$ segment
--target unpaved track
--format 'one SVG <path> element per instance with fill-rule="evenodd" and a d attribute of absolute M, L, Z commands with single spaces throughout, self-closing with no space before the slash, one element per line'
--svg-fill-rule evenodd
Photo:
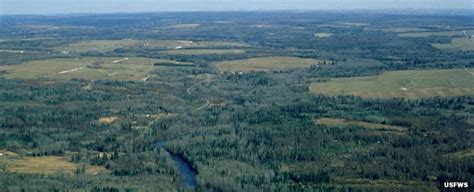
<path fill-rule="evenodd" d="M 186 90 L 188 94 L 192 94 L 191 90 L 195 87 L 199 85 L 207 82 L 211 82 L 211 78 L 213 78 L 209 75 L 207 75 L 207 78 L 205 80 L 198 82 L 191 86 Z M 205 101 L 205 104 L 202 105 L 196 108 L 195 110 L 198 111 L 203 109 L 210 105 L 210 101 L 208 99 L 201 97 L 201 99 Z"/>
<path fill-rule="evenodd" d="M 195 87 L 204 83 L 216 82 L 221 81 L 228 81 L 226 80 L 212 80 L 212 76 L 209 74 L 208 74 L 206 79 L 198 82 L 186 89 L 187 93 L 191 95 L 192 93 L 192 89 Z M 200 106 L 195 109 L 197 111 L 201 110 L 211 105 L 210 100 L 206 98 L 202 97 L 201 96 L 201 100 L 205 101 L 205 104 L 204 104 Z"/>
<path fill-rule="evenodd" d="M 467 68 L 464 68 L 464 70 L 473 76 L 474 76 L 474 72 L 469 71 Z"/>
<path fill-rule="evenodd" d="M 71 72 L 73 72 L 79 70 L 85 69 L 85 67 L 78 67 L 80 68 L 76 68 L 72 69 L 59 72 L 58 74 L 65 74 Z"/>
<path fill-rule="evenodd" d="M 205 99 L 206 103 L 201 106 L 197 108 L 196 107 L 196 111 L 198 111 L 205 108 L 206 107 L 210 105 L 210 101 L 207 99 Z"/>
<path fill-rule="evenodd" d="M 122 59 L 113 61 L 113 63 L 117 63 L 128 60 L 130 58 L 126 58 Z"/>

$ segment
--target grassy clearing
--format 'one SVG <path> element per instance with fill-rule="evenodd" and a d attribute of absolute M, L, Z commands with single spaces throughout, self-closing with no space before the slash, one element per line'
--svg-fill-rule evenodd
<path fill-rule="evenodd" d="M 197 42 L 181 40 L 135 40 L 128 39 L 124 40 L 94 40 L 77 42 L 53 48 L 58 51 L 75 52 L 79 53 L 84 52 L 90 51 L 107 52 L 112 51 L 119 48 L 130 48 L 137 47 L 141 48 L 160 49 L 174 49 L 197 48 L 208 48 L 221 47 L 225 48 L 230 47 L 250 47 L 246 44 L 236 42 L 214 41 L 209 41 Z"/>
<path fill-rule="evenodd" d="M 16 38 L 11 38 L 5 39 L 1 38 L 0 41 L 0 42 L 4 42 L 21 41 L 23 42 L 28 41 L 34 41 L 43 40 L 47 40 L 56 39 L 52 37 L 14 37 Z"/>
<path fill-rule="evenodd" d="M 391 28 L 386 28 L 381 31 L 388 32 L 400 33 L 417 32 L 421 32 L 426 31 L 429 29 L 414 27 L 389 27 Z"/>
<path fill-rule="evenodd" d="M 0 157 L 17 157 L 18 155 L 17 153 L 6 150 L 0 150 Z"/>
<path fill-rule="evenodd" d="M 342 25 L 355 27 L 359 27 L 368 26 L 371 24 L 367 23 L 351 22 L 343 22 L 338 24 Z"/>
<path fill-rule="evenodd" d="M 50 79 L 70 79 L 74 78 L 78 79 L 97 80 L 142 80 L 148 76 L 150 71 L 156 68 L 153 64 L 158 63 L 178 63 L 174 61 L 134 57 L 135 58 L 127 58 L 109 57 L 105 58 L 97 57 L 87 57 L 83 58 L 70 58 L 52 59 L 31 61 L 18 65 L 4 66 L 0 66 L 0 71 L 7 71 L 7 73 L 0 76 L 10 78 L 33 79 L 43 78 Z"/>
<path fill-rule="evenodd" d="M 170 27 L 178 29 L 183 29 L 196 28 L 200 26 L 200 24 L 197 24 L 192 23 L 188 24 L 178 24 L 170 26 Z"/>
<path fill-rule="evenodd" d="M 467 149 L 460 151 L 446 154 L 446 156 L 456 158 L 464 158 L 473 157 L 474 155 L 474 148 L 470 148 L 472 149 Z"/>
<path fill-rule="evenodd" d="M 75 26 L 61 25 L 57 25 L 39 24 L 25 24 L 23 25 L 18 25 L 18 27 L 20 27 L 26 30 L 35 31 L 49 31 L 66 30 L 70 30 L 77 29 L 75 30 L 92 29 L 96 29 L 95 27 L 87 26 Z"/>
<path fill-rule="evenodd" d="M 388 98 L 401 97 L 410 99 L 414 99 L 438 96 L 444 97 L 455 96 L 470 95 L 474 94 L 474 69 L 451 69 L 449 70 L 413 70 L 386 72 L 381 75 L 376 76 L 345 78 L 336 78 L 324 83 L 312 83 L 309 88 L 312 93 L 319 94 L 324 94 L 333 96 L 340 95 L 353 95 L 368 98 Z"/>
<path fill-rule="evenodd" d="M 421 37 L 440 36 L 449 36 L 460 35 L 467 36 L 474 35 L 474 30 L 459 30 L 455 31 L 448 31 L 430 32 L 417 32 L 403 33 L 397 35 L 400 37 Z"/>
<path fill-rule="evenodd" d="M 118 117 L 103 117 L 99 119 L 99 122 L 103 124 L 111 124 L 117 120 L 118 120 Z"/>
<path fill-rule="evenodd" d="M 474 118 L 470 118 L 465 122 L 470 125 L 474 125 Z"/>
<path fill-rule="evenodd" d="M 258 24 L 256 25 L 252 25 L 249 27 L 262 28 L 271 28 L 274 26 L 270 25 L 262 24 Z"/>
<path fill-rule="evenodd" d="M 112 51 L 118 48 L 125 47 L 130 47 L 139 46 L 140 44 L 145 45 L 145 41 L 131 40 L 93 40 L 89 41 L 83 41 L 75 43 L 65 45 L 63 46 L 53 48 L 58 51 L 77 52 L 97 51 L 102 52 Z"/>
<path fill-rule="evenodd" d="M 435 43 L 437 44 L 431 44 L 435 47 L 439 49 L 457 50 L 466 51 L 473 51 L 474 49 L 474 39 L 472 38 L 453 38 L 449 44 L 441 44 Z"/>
<path fill-rule="evenodd" d="M 20 50 L 0 50 L 0 53 L 17 53 L 22 54 L 26 51 Z"/>
<path fill-rule="evenodd" d="M 168 117 L 175 116 L 176 114 L 166 112 L 164 113 L 154 114 L 150 115 L 146 115 L 146 117 L 155 121 L 159 120 L 163 118 Z"/>
<path fill-rule="evenodd" d="M 329 37 L 333 35 L 332 33 L 315 33 L 314 36 L 318 38 L 325 38 Z"/>
<path fill-rule="evenodd" d="M 61 174 L 74 175 L 77 169 L 84 167 L 85 174 L 89 174 L 94 175 L 100 174 L 107 173 L 107 171 L 104 167 L 78 164 L 70 162 L 68 157 L 54 156 L 43 156 L 41 157 L 22 157 L 3 159 L 6 164 L 6 168 L 4 170 L 7 172 L 19 173 L 40 174 L 46 175 Z"/>
<path fill-rule="evenodd" d="M 306 68 L 319 63 L 319 60 L 310 59 L 306 59 L 294 57 L 264 57 L 260 58 L 256 58 L 240 60 L 236 60 L 219 62 L 213 63 L 218 67 L 221 72 L 240 72 L 261 71 L 284 70 L 286 70 L 293 68 Z"/>
<path fill-rule="evenodd" d="M 316 124 L 332 126 L 357 126 L 362 127 L 367 129 L 371 129 L 387 131 L 403 132 L 407 132 L 405 131 L 409 130 L 405 127 L 389 125 L 376 123 L 372 123 L 361 121 L 349 120 L 345 119 L 333 118 L 322 118 L 318 119 L 314 119 Z"/>
<path fill-rule="evenodd" d="M 243 54 L 247 52 L 245 50 L 237 49 L 175 49 L 177 50 L 172 50 L 162 51 L 161 53 L 165 54 L 176 55 L 200 55 L 219 54 Z"/>

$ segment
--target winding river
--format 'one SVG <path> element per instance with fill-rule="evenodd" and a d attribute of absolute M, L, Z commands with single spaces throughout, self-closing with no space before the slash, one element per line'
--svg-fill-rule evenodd
<path fill-rule="evenodd" d="M 197 186 L 196 175 L 196 171 L 190 166 L 189 162 L 180 156 L 174 154 L 164 148 L 165 143 L 166 145 L 166 140 L 161 140 L 157 142 L 157 146 L 163 148 L 170 155 L 172 159 L 175 163 L 178 169 L 179 180 L 179 184 L 180 188 L 185 188 L 192 189 L 196 187 Z"/>

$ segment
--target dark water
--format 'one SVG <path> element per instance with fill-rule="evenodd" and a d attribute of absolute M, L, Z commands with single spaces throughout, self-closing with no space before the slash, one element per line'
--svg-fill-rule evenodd
<path fill-rule="evenodd" d="M 177 155 L 175 155 L 167 151 L 170 155 L 172 159 L 175 163 L 178 169 L 179 181 L 180 188 L 181 187 L 186 188 L 195 188 L 197 185 L 196 176 L 196 172 L 191 168 L 190 164 L 186 160 L 181 157 Z M 158 147 L 162 147 L 166 144 L 165 140 L 161 140 L 157 142 Z"/>
<path fill-rule="evenodd" d="M 196 172 L 192 169 L 187 161 L 180 157 L 176 155 L 174 155 L 170 153 L 170 154 L 172 158 L 175 162 L 178 167 L 179 173 L 179 179 L 180 187 L 194 188 L 197 186 L 196 177 Z"/>
<path fill-rule="evenodd" d="M 156 142 L 157 146 L 160 147 L 164 147 L 164 146 L 166 143 L 166 141 L 164 140 L 160 140 Z"/>

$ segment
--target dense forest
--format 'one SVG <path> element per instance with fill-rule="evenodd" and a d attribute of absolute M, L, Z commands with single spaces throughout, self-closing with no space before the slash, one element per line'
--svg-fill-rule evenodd
<path fill-rule="evenodd" d="M 474 97 L 472 92 L 455 96 L 434 95 L 430 97 L 413 98 L 395 97 L 368 98 L 347 94 L 334 96 L 310 92 L 309 87 L 312 83 L 330 82 L 334 78 L 343 78 L 379 75 L 389 71 L 459 69 L 474 68 L 474 49 L 438 49 L 435 44 L 449 44 L 455 38 L 471 39 L 474 34 L 473 13 L 446 14 L 334 12 L 315 12 L 292 12 L 168 13 L 42 16 L 0 16 L 0 191 L 177 191 L 181 190 L 214 191 L 429 191 L 443 190 L 444 181 L 469 181 L 471 191 L 474 186 Z M 129 58 L 154 59 L 145 79 L 112 79 L 116 69 L 108 71 L 109 78 L 95 75 L 65 78 L 59 75 L 76 70 L 109 70 L 101 60 L 81 68 L 74 63 L 82 58 L 127 58 L 112 63 L 119 63 Z M 279 57 L 298 58 L 319 61 L 308 67 L 295 67 L 250 71 L 226 71 L 226 61 Z M 52 74 L 55 69 L 44 65 L 46 73 L 36 76 L 34 72 L 23 73 L 27 68 L 17 68 L 41 62 L 52 62 L 72 60 L 70 70 Z M 33 165 L 50 157 L 72 166 L 52 173 Z M 176 158 L 183 160 L 195 175 L 196 185 L 183 184 Z M 112 41 L 120 41 L 119 46 L 108 49 Z M 42 72 L 42 65 L 33 69 Z M 474 76 L 468 76 L 467 85 Z M 88 48 L 90 42 L 97 43 Z"/>

